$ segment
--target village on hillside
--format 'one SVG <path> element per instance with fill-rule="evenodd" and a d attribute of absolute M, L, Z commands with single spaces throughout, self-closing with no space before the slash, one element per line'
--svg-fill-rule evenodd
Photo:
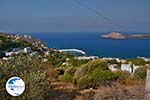
<path fill-rule="evenodd" d="M 56 90 L 59 91 L 78 91 L 72 94 L 74 95 L 81 94 L 80 99 L 83 95 L 87 95 L 90 96 L 89 93 L 95 93 L 95 95 L 92 95 L 93 99 L 98 97 L 93 97 L 94 96 L 98 95 L 100 87 L 107 88 L 105 87 L 106 83 L 110 88 L 111 90 L 115 85 L 122 84 L 118 87 L 126 85 L 140 86 L 135 84 L 142 84 L 142 89 L 145 78 L 145 73 L 146 73 L 145 69 L 145 64 L 150 64 L 150 59 L 148 58 L 142 57 L 138 57 L 134 59 L 127 59 L 107 57 L 89 56 L 87 56 L 85 52 L 83 50 L 73 49 L 58 50 L 56 49 L 50 48 L 44 45 L 44 43 L 37 39 L 35 39 L 28 35 L 8 34 L 1 33 L 0 36 L 0 71 L 3 70 L 2 75 L 9 73 L 11 66 L 11 62 L 12 60 L 14 64 L 13 67 L 16 66 L 16 70 L 17 70 L 21 67 L 17 67 L 18 63 L 20 62 L 20 66 L 31 66 L 33 64 L 31 63 L 38 64 L 32 69 L 28 67 L 29 69 L 17 71 L 19 75 L 23 75 L 21 71 L 25 72 L 28 71 L 33 70 L 33 72 L 37 70 L 41 71 L 41 75 L 42 74 L 44 70 L 44 74 L 46 74 L 46 77 L 43 77 L 45 81 L 45 79 L 51 83 L 49 85 L 53 92 Z M 72 54 L 72 52 L 82 53 L 82 57 L 80 54 L 80 56 Z M 52 94 L 50 98 L 59 98 Z M 40 65 L 44 67 L 42 68 L 43 69 L 36 67 Z M 46 87 L 44 87 L 46 86 L 42 87 L 44 92 Z M 40 60 L 34 62 L 35 59 Z M 22 64 L 25 63 L 28 62 L 27 65 Z M 35 80 L 38 79 L 32 75 L 35 79 Z M 64 95 L 67 95 L 62 93 L 61 95 L 66 96 Z M 3 80 L 1 84 L 5 83 L 5 80 L 3 83 Z M 139 93 L 135 94 L 134 95 L 140 95 L 139 94 Z M 143 94 L 141 94 L 141 99 L 143 96 Z M 18 59 L 23 59 L 21 61 Z M 4 69 L 8 67 L 9 67 L 8 69 Z M 125 99 L 126 97 L 128 95 L 125 95 Z M 15 73 L 17 72 L 14 69 Z M 122 89 L 120 88 L 122 92 L 123 90 Z M 133 95 L 132 93 L 131 96 L 133 96 Z M 48 87 L 47 90 L 49 90 Z M 100 97 L 98 96 L 99 99 Z"/>
<path fill-rule="evenodd" d="M 16 48 L 12 48 L 11 52 L 10 50 L 1 51 L 4 53 L 4 57 L 2 57 L 2 60 L 9 60 L 13 57 L 18 55 L 21 54 L 25 53 L 31 55 L 29 56 L 37 55 L 42 56 L 43 54 L 43 58 L 42 61 L 45 62 L 49 60 L 45 57 L 51 55 L 51 50 L 57 51 L 60 52 L 68 52 L 72 50 L 74 50 L 74 52 L 83 53 L 81 54 L 85 53 L 84 54 L 83 56 L 77 56 L 76 58 L 76 56 L 73 58 L 80 60 L 92 60 L 99 59 L 110 62 L 111 61 L 117 62 L 115 63 L 108 63 L 108 68 L 113 71 L 121 70 L 123 71 L 127 71 L 131 73 L 134 73 L 136 69 L 142 66 L 143 65 L 136 65 L 130 61 L 128 61 L 125 59 L 116 58 L 108 57 L 104 57 L 100 58 L 97 56 L 84 56 L 86 53 L 81 50 L 74 49 L 62 50 L 50 49 L 43 44 L 40 40 L 35 39 L 30 36 L 25 34 L 26 35 L 10 34 L 1 34 L 1 35 L 6 37 L 11 38 L 12 41 L 22 40 L 26 41 L 30 43 L 32 43 L 32 45 L 27 47 L 19 48 L 20 47 Z M 150 58 L 141 57 L 137 57 L 137 59 L 140 59 L 146 62 L 150 61 Z M 66 58 L 66 62 L 62 62 L 62 65 L 66 65 L 68 64 L 67 59 L 68 59 L 70 58 Z M 38 49 L 36 50 L 32 50 L 32 47 L 36 47 Z M 118 64 L 119 62 L 119 66 Z"/>

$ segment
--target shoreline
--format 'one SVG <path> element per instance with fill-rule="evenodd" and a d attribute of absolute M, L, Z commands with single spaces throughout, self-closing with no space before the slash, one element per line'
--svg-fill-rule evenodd
<path fill-rule="evenodd" d="M 96 51 L 94 51 L 88 52 L 90 51 L 83 48 L 80 49 L 80 47 L 76 50 L 80 50 L 84 52 L 83 54 L 86 54 L 86 56 L 96 56 L 100 58 L 107 58 L 105 57 L 110 58 L 110 57 L 113 58 L 128 59 L 134 59 L 139 57 L 137 56 L 145 57 L 146 58 L 150 58 L 150 56 L 143 56 L 146 54 L 142 55 L 137 55 L 133 56 L 135 55 L 131 56 L 133 55 L 129 56 L 131 55 L 127 56 L 123 54 L 125 53 L 121 53 L 124 55 L 119 56 L 117 53 L 116 55 L 111 53 L 111 51 L 109 56 L 109 52 L 105 53 L 107 52 L 101 53 L 102 52 L 98 53 L 100 54 L 96 53 Z M 24 34 L 19 34 L 19 33 L 15 35 L 19 35 L 18 34 L 20 35 L 22 36 L 25 35 L 29 35 L 32 36 L 32 37 L 34 39 L 42 41 L 41 43 L 45 45 L 46 47 L 56 49 L 56 50 L 69 49 L 67 48 L 72 49 L 76 49 L 76 48 L 68 48 L 70 47 L 66 48 L 63 48 L 61 49 L 61 46 L 60 48 L 56 48 L 52 46 L 49 45 L 49 41 L 45 40 L 41 40 L 43 39 L 36 37 L 34 34 L 33 37 L 31 33 L 30 35 L 30 33 Z M 93 53 L 95 54 L 92 54 Z"/>

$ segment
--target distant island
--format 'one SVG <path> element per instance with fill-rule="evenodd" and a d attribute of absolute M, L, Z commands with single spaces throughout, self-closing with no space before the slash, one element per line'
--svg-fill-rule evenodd
<path fill-rule="evenodd" d="M 127 34 L 129 35 L 117 32 L 112 32 L 112 33 L 101 35 L 101 37 L 105 38 L 118 39 L 125 39 L 129 38 L 138 39 L 150 39 L 150 35 L 148 34 Z"/>

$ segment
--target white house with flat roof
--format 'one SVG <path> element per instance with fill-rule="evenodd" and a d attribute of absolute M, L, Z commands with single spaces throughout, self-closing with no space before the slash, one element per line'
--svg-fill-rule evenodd
<path fill-rule="evenodd" d="M 30 47 L 26 47 L 25 49 L 24 47 L 24 52 L 27 53 L 33 52 L 32 51 Z"/>
<path fill-rule="evenodd" d="M 121 70 L 123 71 L 127 71 L 131 73 L 132 73 L 132 69 L 131 66 L 132 68 L 131 64 L 121 64 Z"/>
<path fill-rule="evenodd" d="M 7 57 L 17 55 L 21 53 L 31 53 L 32 51 L 30 47 L 27 47 L 23 49 L 17 48 L 13 48 L 13 50 L 8 52 L 9 51 L 4 51 L 6 57 L 7 55 Z"/>
<path fill-rule="evenodd" d="M 131 72 L 129 73 L 134 73 L 137 68 L 139 68 L 139 66 L 137 66 L 133 64 L 134 65 L 130 64 L 122 64 L 121 66 L 121 70 Z"/>

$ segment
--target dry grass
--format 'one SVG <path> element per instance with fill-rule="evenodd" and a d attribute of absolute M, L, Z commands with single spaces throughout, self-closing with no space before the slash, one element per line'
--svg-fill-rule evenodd
<path fill-rule="evenodd" d="M 89 89 L 79 90 L 74 87 L 73 89 L 71 84 L 61 83 L 55 83 L 57 84 L 53 84 L 53 91 L 51 93 L 51 97 L 47 100 L 144 100 L 144 91 L 145 87 L 144 84 L 138 84 L 130 86 L 120 85 L 122 84 L 117 83 L 113 83 L 112 86 L 102 86 L 95 90 L 96 89 Z"/>
<path fill-rule="evenodd" d="M 144 85 L 140 84 L 142 85 L 136 85 L 129 87 L 127 87 L 116 83 L 111 87 L 103 87 L 99 88 L 98 92 L 96 94 L 95 93 L 94 100 L 144 100 Z"/>

